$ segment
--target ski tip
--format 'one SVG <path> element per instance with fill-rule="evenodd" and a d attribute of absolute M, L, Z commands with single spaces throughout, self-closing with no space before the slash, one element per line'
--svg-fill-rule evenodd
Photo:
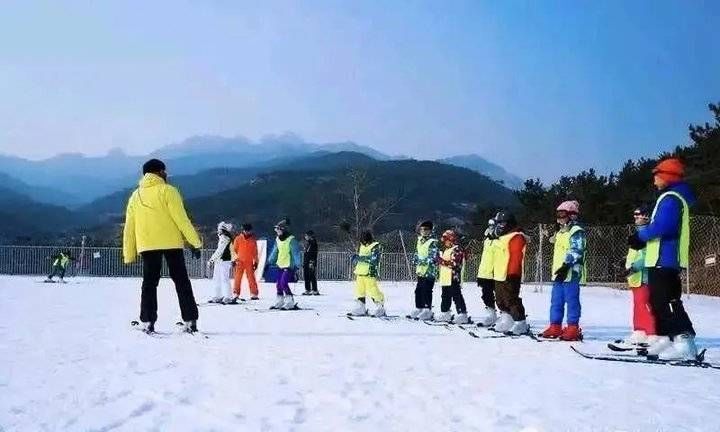
<path fill-rule="evenodd" d="M 701 362 L 701 363 L 704 362 L 705 356 L 707 349 L 702 349 L 698 354 L 696 358 L 696 361 Z"/>
<path fill-rule="evenodd" d="M 138 326 L 140 324 L 139 321 L 135 320 L 133 320 L 130 322 L 131 326 Z"/>

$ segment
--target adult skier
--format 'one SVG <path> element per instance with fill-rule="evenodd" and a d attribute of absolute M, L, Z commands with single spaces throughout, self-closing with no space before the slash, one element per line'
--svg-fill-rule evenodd
<path fill-rule="evenodd" d="M 584 272 L 586 245 L 586 236 L 584 230 L 577 221 L 579 214 L 579 203 L 575 201 L 565 201 L 556 208 L 556 219 L 560 229 L 550 241 L 554 241 L 554 247 L 552 267 L 554 281 L 551 295 L 550 318 L 550 325 L 542 332 L 542 337 L 549 338 L 559 338 L 566 341 L 576 341 L 582 339 L 582 332 L 579 323 L 581 314 L 580 291 L 580 283 Z M 563 319 L 567 305 L 567 326 L 562 328 Z"/>
<path fill-rule="evenodd" d="M 632 318 L 632 333 L 622 341 L 609 344 L 613 347 L 628 349 L 642 345 L 654 343 L 657 337 L 655 331 L 655 320 L 650 302 L 650 296 L 648 284 L 648 275 L 645 265 L 646 247 L 638 249 L 630 247 L 626 257 L 625 270 L 628 286 L 632 294 L 633 309 Z M 649 223 L 650 217 L 650 211 L 645 205 L 636 207 L 633 213 L 634 222 L 636 229 L 641 229 Z"/>
<path fill-rule="evenodd" d="M 497 318 L 495 307 L 495 282 L 493 277 L 494 255 L 494 245 L 497 240 L 494 219 L 489 219 L 487 228 L 484 233 L 483 246 L 477 274 L 477 284 L 481 289 L 482 300 L 485 306 L 485 316 L 480 320 L 478 324 L 488 328 L 496 322 Z"/>
<path fill-rule="evenodd" d="M 681 300 L 682 289 L 680 278 L 680 269 L 687 269 L 689 258 L 690 234 L 690 207 L 695 203 L 695 197 L 690 187 L 684 180 L 685 166 L 678 158 L 668 158 L 658 163 L 653 172 L 655 186 L 659 193 L 652 212 L 649 224 L 637 230 L 629 239 L 629 246 L 635 249 L 646 247 L 645 266 L 647 268 L 650 293 L 650 301 L 656 321 L 657 340 L 648 348 L 647 354 L 665 360 L 695 360 L 697 356 L 694 328 Z"/>
<path fill-rule="evenodd" d="M 360 244 L 358 254 L 352 256 L 352 260 L 355 264 L 354 274 L 356 275 L 356 285 L 354 294 L 356 301 L 356 306 L 348 315 L 361 316 L 368 314 L 368 310 L 366 304 L 366 297 L 371 297 L 377 308 L 373 311 L 372 315 L 376 317 L 383 317 L 386 315 L 384 305 L 385 297 L 378 284 L 378 266 L 381 254 L 381 247 L 379 243 L 375 241 L 370 231 L 363 231 L 360 237 Z"/>
<path fill-rule="evenodd" d="M 50 283 L 54 282 L 53 278 L 58 275 L 60 283 L 65 283 L 64 278 L 66 272 L 70 262 L 75 260 L 75 258 L 71 257 L 69 251 L 62 250 L 56 254 L 51 257 L 52 263 L 52 269 L 50 274 L 44 282 Z"/>
<path fill-rule="evenodd" d="M 513 214 L 503 209 L 495 216 L 495 236 L 493 258 L 493 274 L 498 308 L 500 312 L 500 316 L 495 324 L 494 329 L 499 332 L 509 332 L 516 335 L 528 334 L 529 327 L 526 321 L 525 309 L 520 296 L 522 273 L 526 244 L 526 239 Z"/>
<path fill-rule="evenodd" d="M 202 242 L 187 216 L 181 195 L 176 188 L 166 183 L 167 176 L 165 163 L 157 159 L 152 159 L 143 164 L 143 175 L 136 190 L 132 193 L 127 204 L 123 238 L 123 257 L 125 265 L 136 261 L 138 254 L 142 257 L 143 267 L 140 320 L 146 332 L 154 332 L 154 325 L 157 319 L 157 288 L 161 275 L 163 256 L 167 264 L 170 276 L 175 286 L 186 332 L 197 332 L 198 310 L 185 264 L 183 249 L 184 238 L 190 245 L 193 258 L 200 259 Z"/>
<path fill-rule="evenodd" d="M 459 243 L 459 238 L 456 232 L 452 230 L 446 230 L 442 235 L 441 240 L 443 244 L 443 250 L 440 257 L 439 264 L 439 280 L 442 287 L 441 304 L 441 312 L 436 320 L 440 322 L 452 322 L 456 324 L 465 324 L 469 322 L 466 304 L 461 290 L 463 268 L 465 260 L 465 253 Z M 457 314 L 454 318 L 450 310 L 452 303 L 455 304 Z"/>
<path fill-rule="evenodd" d="M 318 245 L 315 236 L 314 231 L 308 230 L 305 234 L 305 241 L 303 257 L 303 276 L 305 287 L 305 291 L 302 295 L 319 295 L 317 284 L 317 272 L 318 250 Z"/>
<path fill-rule="evenodd" d="M 247 279 L 251 297 L 250 300 L 258 300 L 259 292 L 255 272 L 259 264 L 257 240 L 254 234 L 252 225 L 248 223 L 242 224 L 240 234 L 236 236 L 233 242 L 233 248 L 235 256 L 234 279 L 233 291 L 236 298 L 241 296 L 242 279 L 244 274 Z"/>
<path fill-rule="evenodd" d="M 268 259 L 268 264 L 275 265 L 279 270 L 279 274 L 276 282 L 277 296 L 277 300 L 271 309 L 277 309 L 292 310 L 298 308 L 289 285 L 291 283 L 297 282 L 297 272 L 302 262 L 299 244 L 295 237 L 290 233 L 289 226 L 290 223 L 288 219 L 283 219 L 276 224 L 274 228 L 277 238 Z"/>
<path fill-rule="evenodd" d="M 233 225 L 227 222 L 221 221 L 217 225 L 218 244 L 216 250 L 210 258 L 207 263 L 208 268 L 213 266 L 213 282 L 215 289 L 215 296 L 208 301 L 212 303 L 237 304 L 238 300 L 236 295 L 233 294 L 231 282 L 230 272 L 232 268 L 233 256 L 231 245 L 232 239 L 232 233 Z"/>
<path fill-rule="evenodd" d="M 437 240 L 433 236 L 433 223 L 430 221 L 424 221 L 419 226 L 418 235 L 414 260 L 416 267 L 417 282 L 415 292 L 415 309 L 410 313 L 409 317 L 414 319 L 427 320 L 433 320 L 432 304 L 433 300 L 433 289 L 438 273 L 439 249 Z"/>

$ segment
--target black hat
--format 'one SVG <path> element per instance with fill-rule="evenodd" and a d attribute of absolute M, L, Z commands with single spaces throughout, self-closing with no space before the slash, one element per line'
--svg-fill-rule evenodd
<path fill-rule="evenodd" d="M 151 159 L 143 164 L 143 174 L 152 173 L 158 173 L 166 170 L 166 166 L 161 160 L 157 159 Z"/>
<path fill-rule="evenodd" d="M 241 226 L 242 230 L 245 231 L 252 231 L 253 227 L 252 224 L 248 223 L 243 223 Z"/>
<path fill-rule="evenodd" d="M 284 218 L 276 223 L 274 227 L 283 231 L 287 231 L 289 228 L 290 222 L 289 218 Z"/>
<path fill-rule="evenodd" d="M 371 243 L 373 240 L 373 236 L 371 231 L 367 230 L 361 233 L 360 238 L 361 243 L 366 244 Z"/>
<path fill-rule="evenodd" d="M 426 228 L 430 230 L 432 230 L 434 226 L 433 225 L 432 221 L 427 220 L 422 222 L 421 222 L 419 226 L 421 228 Z"/>
<path fill-rule="evenodd" d="M 305 234 L 311 237 L 314 237 L 315 234 L 313 230 L 307 230 Z"/>

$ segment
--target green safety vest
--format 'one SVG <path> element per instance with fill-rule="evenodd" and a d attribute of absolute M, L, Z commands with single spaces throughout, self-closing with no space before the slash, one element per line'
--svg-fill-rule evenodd
<path fill-rule="evenodd" d="M 441 263 L 439 271 L 439 280 L 441 286 L 450 286 L 452 283 L 452 268 Z M 452 256 L 455 250 L 458 246 L 456 245 L 443 251 L 441 256 L 443 261 L 448 261 L 452 259 Z"/>
<path fill-rule="evenodd" d="M 276 239 L 277 248 L 278 250 L 277 261 L 276 263 L 278 268 L 285 269 L 290 268 L 292 260 L 291 246 L 291 242 L 295 237 L 291 235 L 284 240 Z"/>
<path fill-rule="evenodd" d="M 689 261 L 690 227 L 689 207 L 686 200 L 679 194 L 673 191 L 669 191 L 660 195 L 651 216 L 651 224 L 654 219 L 660 202 L 664 198 L 671 195 L 676 197 L 682 202 L 682 216 L 679 243 L 678 257 L 681 268 L 687 268 Z M 647 241 L 646 246 L 645 267 L 655 267 L 659 258 L 661 238 L 656 238 Z"/>
<path fill-rule="evenodd" d="M 644 254 L 644 250 L 637 250 L 631 248 L 628 252 L 625 265 L 625 269 L 630 269 L 633 263 L 639 259 L 641 259 Z M 642 271 L 638 271 L 631 274 L 627 277 L 628 286 L 632 288 L 636 288 L 642 286 Z"/>
<path fill-rule="evenodd" d="M 426 239 L 423 243 L 422 238 L 418 237 L 416 248 L 417 252 L 418 258 L 422 260 L 426 260 L 429 256 L 429 252 L 430 248 L 436 241 L 436 239 L 430 238 Z M 428 271 L 430 266 L 426 263 L 424 264 L 418 263 L 416 267 L 416 274 L 421 277 L 426 275 Z"/>
<path fill-rule="evenodd" d="M 366 262 L 362 261 L 358 261 L 356 265 L 354 270 L 354 274 L 358 276 L 366 276 L 370 274 L 370 264 Z M 361 257 L 367 257 L 371 256 L 373 248 L 379 244 L 378 242 L 374 242 L 366 246 L 362 244 L 360 246 L 358 255 Z"/>
<path fill-rule="evenodd" d="M 507 271 L 510 258 L 509 244 L 512 238 L 513 238 L 517 235 L 522 235 L 521 233 L 516 231 L 503 235 L 495 242 L 492 265 L 492 276 L 495 281 L 505 281 L 507 278 Z M 523 248 L 523 257 L 524 259 L 525 248 Z"/>
<path fill-rule="evenodd" d="M 572 235 L 579 231 L 583 231 L 583 228 L 577 225 L 573 225 L 569 230 L 562 230 L 556 233 L 555 237 L 552 272 L 554 274 L 563 264 L 568 251 L 570 248 L 570 239 Z M 581 282 L 584 282 L 585 278 L 585 266 L 584 255 L 583 257 L 583 262 L 581 272 Z M 570 281 L 572 277 L 572 273 L 570 271 L 565 281 Z"/>
<path fill-rule="evenodd" d="M 494 244 L 496 240 L 488 239 L 486 238 L 483 243 L 483 247 L 482 251 L 479 265 L 478 270 L 477 277 L 483 279 L 493 279 L 494 253 Z"/>

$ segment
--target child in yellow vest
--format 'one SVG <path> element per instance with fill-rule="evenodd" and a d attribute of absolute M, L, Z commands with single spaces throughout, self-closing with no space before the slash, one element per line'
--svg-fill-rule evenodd
<path fill-rule="evenodd" d="M 478 323 L 479 326 L 488 327 L 495 323 L 497 319 L 497 314 L 495 308 L 495 282 L 493 278 L 494 244 L 497 240 L 495 233 L 495 219 L 490 219 L 484 234 L 483 247 L 477 273 L 477 284 L 481 289 L 481 297 L 485 306 L 485 315 Z"/>
<path fill-rule="evenodd" d="M 277 266 L 280 272 L 276 282 L 277 300 L 270 308 L 274 309 L 293 310 L 298 308 L 289 285 L 291 283 L 297 282 L 297 273 L 302 263 L 299 244 L 295 237 L 290 233 L 288 219 L 283 219 L 276 224 L 274 228 L 277 236 L 274 246 L 268 258 L 268 264 L 272 264 Z"/>
<path fill-rule="evenodd" d="M 469 322 L 466 305 L 461 289 L 462 277 L 465 255 L 463 250 L 458 243 L 458 235 L 452 230 L 446 230 L 442 236 L 442 241 L 444 248 L 440 260 L 440 283 L 442 287 L 441 304 L 441 312 L 436 320 L 440 322 L 452 322 L 456 324 L 464 324 Z M 454 301 L 457 315 L 453 318 L 450 308 Z"/>
<path fill-rule="evenodd" d="M 347 315 L 356 316 L 361 316 L 369 314 L 366 305 L 366 297 L 370 297 L 377 307 L 371 316 L 382 317 L 386 316 L 384 305 L 385 296 L 379 288 L 378 281 L 378 268 L 381 252 L 381 247 L 379 243 L 374 240 L 371 231 L 366 231 L 361 234 L 359 252 L 351 258 L 355 264 L 354 274 L 356 275 L 356 285 L 354 294 L 356 301 L 356 307 Z"/>
<path fill-rule="evenodd" d="M 415 308 L 407 317 L 412 319 L 425 320 L 431 320 L 433 316 L 432 308 L 433 298 L 433 289 L 438 273 L 439 248 L 437 239 L 432 236 L 433 230 L 433 223 L 430 221 L 423 221 L 419 227 L 419 234 L 417 240 L 414 261 L 416 265 L 416 270 L 417 282 L 415 292 Z"/>

